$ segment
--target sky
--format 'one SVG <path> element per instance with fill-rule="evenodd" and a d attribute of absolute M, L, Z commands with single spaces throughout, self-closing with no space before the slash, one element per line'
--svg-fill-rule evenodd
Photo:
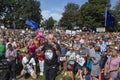
<path fill-rule="evenodd" d="M 66 4 L 71 2 L 74 3 L 75 3 L 81 6 L 82 5 L 89 0 L 39 0 L 41 4 L 40 9 L 41 7 L 42 13 L 42 15 L 44 19 L 47 19 L 52 16 L 53 18 L 54 19 L 58 21 L 59 21 L 62 16 L 62 14 L 64 11 L 64 6 L 68 5 Z M 118 0 L 111 0 L 112 7 L 116 4 Z"/>

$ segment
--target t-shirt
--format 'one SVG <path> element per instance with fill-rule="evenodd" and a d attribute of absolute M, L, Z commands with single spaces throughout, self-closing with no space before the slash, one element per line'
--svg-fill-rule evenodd
<path fill-rule="evenodd" d="M 22 64 L 26 64 L 26 66 L 29 72 L 31 72 L 33 70 L 33 66 L 36 65 L 34 58 L 31 58 L 28 64 L 25 63 L 27 63 L 29 59 L 28 59 L 25 57 L 23 57 L 22 62 Z"/>
<path fill-rule="evenodd" d="M 97 53 L 95 53 L 95 49 L 93 48 L 91 49 L 89 49 L 89 56 L 91 57 L 95 57 L 93 56 Z"/>
<path fill-rule="evenodd" d="M 115 68 L 119 63 L 119 57 L 115 59 L 111 60 L 111 58 L 112 57 L 108 56 L 108 61 L 107 59 L 108 64 L 107 68 L 108 70 L 111 69 Z M 110 72 L 111 75 L 117 76 L 118 71 L 117 70 L 115 71 Z"/>
<path fill-rule="evenodd" d="M 64 46 L 60 46 L 61 50 L 61 55 L 64 56 L 66 54 L 67 50 L 68 49 Z"/>
<path fill-rule="evenodd" d="M 48 44 L 48 42 L 46 42 L 41 45 L 45 46 L 43 48 L 44 54 L 45 64 L 48 65 L 56 65 L 58 60 L 58 55 L 57 57 L 56 51 L 53 47 L 52 45 Z M 57 47 L 57 51 L 58 50 L 61 52 L 59 44 L 55 43 Z"/>
<path fill-rule="evenodd" d="M 29 52 L 32 56 L 35 52 L 35 45 L 33 44 L 28 45 L 31 47 L 28 49 L 28 54 Z"/>
<path fill-rule="evenodd" d="M 0 56 L 3 55 L 4 55 L 5 51 L 5 44 L 0 43 Z"/>
<path fill-rule="evenodd" d="M 91 80 L 90 77 L 90 75 L 86 75 L 85 78 L 85 80 Z"/>
<path fill-rule="evenodd" d="M 34 43 L 36 47 L 39 45 L 39 41 L 38 40 L 34 40 Z"/>
<path fill-rule="evenodd" d="M 85 55 L 89 53 L 89 48 L 85 47 L 83 47 L 85 48 L 80 51 L 80 55 Z"/>
<path fill-rule="evenodd" d="M 38 60 L 42 60 L 40 61 L 44 60 L 44 55 L 43 57 L 44 53 L 45 52 L 41 51 L 37 53 L 41 55 L 39 57 L 38 55 Z"/>
<path fill-rule="evenodd" d="M 70 64 L 74 64 L 74 61 L 71 59 L 75 58 L 76 53 L 73 51 L 74 52 L 68 51 L 67 50 L 66 56 L 68 56 L 68 58 L 67 58 Z"/>

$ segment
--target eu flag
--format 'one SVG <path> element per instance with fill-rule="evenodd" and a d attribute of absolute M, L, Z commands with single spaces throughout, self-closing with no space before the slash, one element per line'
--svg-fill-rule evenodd
<path fill-rule="evenodd" d="M 37 25 L 39 24 L 31 19 L 27 19 L 25 23 L 33 28 L 33 29 L 37 29 L 39 25 Z"/>
<path fill-rule="evenodd" d="M 107 10 L 105 12 L 105 26 L 112 27 L 116 26 L 115 25 L 115 18 L 113 14 Z"/>

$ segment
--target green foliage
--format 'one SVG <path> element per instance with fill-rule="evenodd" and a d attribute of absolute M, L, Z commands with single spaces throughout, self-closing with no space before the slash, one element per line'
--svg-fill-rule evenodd
<path fill-rule="evenodd" d="M 84 27 L 90 27 L 95 29 L 97 27 L 104 27 L 104 23 L 105 17 L 104 19 L 105 8 L 107 7 L 109 10 L 110 6 L 110 0 L 90 0 L 84 4 L 80 7 L 79 6 L 79 5 L 72 3 L 68 3 L 65 7 L 65 11 L 63 12 L 63 16 L 60 21 L 60 23 L 59 21 L 60 25 L 69 29 L 73 28 L 74 26 L 78 26 L 82 28 L 82 27 L 86 26 Z"/>
<path fill-rule="evenodd" d="M 28 18 L 30 18 L 34 20 L 39 23 L 40 23 L 42 17 L 41 14 L 40 6 L 40 2 L 36 0 L 0 0 L 0 7 L 2 7 L 2 9 L 0 11 L 0 18 L 3 23 L 7 26 L 7 24 L 11 26 L 16 26 L 18 28 L 24 28 L 25 26 L 25 20 Z M 2 18 L 3 17 L 5 18 Z"/>
<path fill-rule="evenodd" d="M 55 22 L 55 20 L 51 17 L 48 18 L 50 19 L 46 20 L 46 28 L 49 29 L 53 29 Z"/>
<path fill-rule="evenodd" d="M 119 31 L 120 29 L 120 2 L 119 0 L 116 6 L 115 6 L 113 11 L 115 15 L 116 22 L 116 26 Z"/>
<path fill-rule="evenodd" d="M 72 27 L 76 26 L 77 22 L 77 13 L 79 9 L 79 5 L 77 4 L 72 3 L 68 3 L 65 7 L 65 12 L 64 10 L 63 16 L 60 21 L 60 26 L 65 27 L 69 29 L 74 28 Z"/>

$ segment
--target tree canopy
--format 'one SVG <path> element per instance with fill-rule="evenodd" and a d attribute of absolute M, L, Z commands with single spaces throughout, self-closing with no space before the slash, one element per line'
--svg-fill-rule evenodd
<path fill-rule="evenodd" d="M 45 21 L 46 25 L 46 29 L 53 29 L 54 27 L 55 22 L 57 22 L 52 18 L 54 17 L 49 17 L 48 20 Z"/>
<path fill-rule="evenodd" d="M 115 6 L 113 10 L 116 20 L 116 25 L 117 29 L 119 29 L 120 31 L 120 1 L 118 1 L 116 6 Z"/>
<path fill-rule="evenodd" d="M 73 3 L 69 3 L 64 7 L 65 9 L 63 13 L 63 16 L 60 21 L 59 24 L 64 27 L 67 28 L 71 29 L 72 28 L 76 26 L 79 26 L 80 28 L 85 27 L 93 28 L 94 29 L 98 27 L 104 27 L 105 15 L 105 10 L 106 8 L 110 9 L 111 3 L 110 5 L 110 0 L 88 0 L 88 2 L 87 2 L 80 7 L 78 4 Z"/>
<path fill-rule="evenodd" d="M 40 6 L 40 2 L 36 0 L 0 0 L 0 8 L 1 6 L 0 15 L 0 21 L 6 26 L 8 25 L 13 27 L 14 26 L 17 28 L 24 28 L 25 26 L 25 20 L 28 18 L 30 18 L 39 23 L 40 23 L 41 19 L 42 19 Z"/>
<path fill-rule="evenodd" d="M 64 10 L 63 16 L 60 21 L 60 26 L 62 26 L 70 29 L 74 27 L 72 26 L 76 26 L 77 20 L 77 12 L 79 9 L 79 5 L 77 4 L 72 3 L 68 3 L 65 7 L 65 12 Z"/>

